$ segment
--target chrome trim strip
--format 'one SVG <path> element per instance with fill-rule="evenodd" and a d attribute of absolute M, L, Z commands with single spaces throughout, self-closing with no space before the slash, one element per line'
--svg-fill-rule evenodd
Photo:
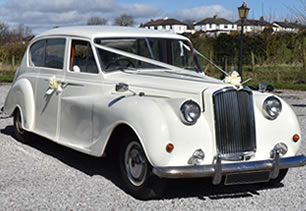
<path fill-rule="evenodd" d="M 253 93 L 251 89 L 250 91 L 250 89 L 243 86 L 242 87 L 228 86 L 223 88 L 219 90 L 218 90 L 213 93 L 213 97 L 221 93 L 227 92 L 230 91 L 239 91 L 243 90 L 249 92 L 249 93 Z"/>
<path fill-rule="evenodd" d="M 253 157 L 255 156 L 256 149 L 254 149 L 254 151 L 243 152 L 235 153 L 225 154 L 221 154 L 221 156 L 222 160 L 233 161 L 245 161 L 249 160 Z"/>
<path fill-rule="evenodd" d="M 217 160 L 216 163 L 211 165 L 205 165 L 183 166 L 161 167 L 154 167 L 152 171 L 156 176 L 163 178 L 174 178 L 172 179 L 181 178 L 190 178 L 213 177 L 214 179 L 214 184 L 218 184 L 222 181 L 218 177 L 233 173 L 246 172 L 259 171 L 266 170 L 271 171 L 271 179 L 278 173 L 279 169 L 283 169 L 295 167 L 301 167 L 306 165 L 306 157 L 303 155 L 296 156 L 283 158 L 279 158 L 276 153 L 274 159 L 265 160 L 259 161 L 241 162 L 221 164 L 221 162 L 217 162 L 222 160 L 216 157 Z"/>
<path fill-rule="evenodd" d="M 222 168 L 221 159 L 221 155 L 219 152 L 218 155 L 216 157 L 215 172 L 215 176 L 213 178 L 213 184 L 220 184 L 222 180 Z"/>
<path fill-rule="evenodd" d="M 278 150 L 273 150 L 274 165 L 271 173 L 270 177 L 274 179 L 278 177 L 280 169 L 280 151 Z"/>

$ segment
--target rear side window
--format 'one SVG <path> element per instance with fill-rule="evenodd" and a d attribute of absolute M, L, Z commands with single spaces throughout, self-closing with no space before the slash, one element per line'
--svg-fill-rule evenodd
<path fill-rule="evenodd" d="M 64 58 L 65 46 L 65 39 L 50 39 L 46 41 L 45 61 L 45 67 L 60 69 L 63 69 Z"/>
<path fill-rule="evenodd" d="M 65 49 L 66 40 L 63 38 L 59 38 L 57 39 L 51 39 L 41 40 L 33 44 L 30 49 L 31 59 L 30 64 L 33 66 L 44 67 L 60 69 L 64 69 L 63 68 Z"/>
<path fill-rule="evenodd" d="M 44 64 L 44 58 L 45 44 L 45 40 L 41 40 L 32 45 L 30 50 L 31 54 L 31 65 L 34 66 L 43 66 Z"/>

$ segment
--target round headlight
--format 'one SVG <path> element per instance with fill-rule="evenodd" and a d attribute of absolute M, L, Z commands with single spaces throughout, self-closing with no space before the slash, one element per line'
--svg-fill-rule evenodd
<path fill-rule="evenodd" d="M 280 101 L 280 100 L 273 96 L 270 96 L 265 100 L 263 104 L 263 108 L 264 116 L 268 119 L 272 120 L 276 119 L 281 112 L 282 110 L 282 105 Z"/>
<path fill-rule="evenodd" d="M 189 101 L 184 102 L 181 107 L 180 109 L 182 113 L 182 119 L 185 124 L 191 125 L 195 124 L 199 117 L 200 117 L 201 111 L 200 106 L 195 102 L 191 100 L 187 100 Z"/>

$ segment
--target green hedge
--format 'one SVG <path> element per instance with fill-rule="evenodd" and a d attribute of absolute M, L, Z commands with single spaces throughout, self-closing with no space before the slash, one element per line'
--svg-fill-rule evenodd
<path fill-rule="evenodd" d="M 18 65 L 21 61 L 23 57 L 25 51 L 27 47 L 27 45 L 22 43 L 23 42 L 18 42 L 10 43 L 10 42 L 0 46 L 0 62 L 7 64 L 14 65 Z"/>
<path fill-rule="evenodd" d="M 259 34 L 245 34 L 244 38 L 243 53 L 243 65 L 270 65 L 293 64 L 304 64 L 305 69 L 306 39 L 306 31 L 298 33 L 280 33 L 272 34 L 270 30 L 267 30 Z M 229 35 L 225 34 L 222 34 L 217 37 L 208 37 L 201 33 L 197 33 L 189 37 L 193 43 L 194 47 L 217 64 L 223 67 L 225 62 L 228 67 L 237 65 L 238 63 L 240 46 L 240 34 L 236 32 Z M 208 64 L 204 59 L 199 59 L 204 67 Z"/>

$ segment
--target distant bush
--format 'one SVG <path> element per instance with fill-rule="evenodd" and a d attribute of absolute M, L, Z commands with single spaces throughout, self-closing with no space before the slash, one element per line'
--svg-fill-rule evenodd
<path fill-rule="evenodd" d="M 7 43 L 1 46 L 0 49 L 0 62 L 1 62 L 14 65 L 19 64 L 21 61 L 25 51 L 27 47 L 26 45 L 20 42 L 16 42 L 14 43 Z"/>
<path fill-rule="evenodd" d="M 270 65 L 293 64 L 304 64 L 305 68 L 306 31 L 297 34 L 293 33 L 280 33 L 272 34 L 272 30 L 266 29 L 265 31 L 259 34 L 245 34 L 244 38 L 243 53 L 243 65 Z M 196 33 L 190 37 L 193 43 L 194 47 L 217 64 L 223 67 L 226 60 L 226 65 L 235 66 L 238 64 L 240 45 L 240 37 L 239 33 L 226 34 L 222 34 L 217 37 L 208 37 L 200 33 Z M 202 65 L 206 67 L 207 63 L 202 59 L 200 59 Z"/>

